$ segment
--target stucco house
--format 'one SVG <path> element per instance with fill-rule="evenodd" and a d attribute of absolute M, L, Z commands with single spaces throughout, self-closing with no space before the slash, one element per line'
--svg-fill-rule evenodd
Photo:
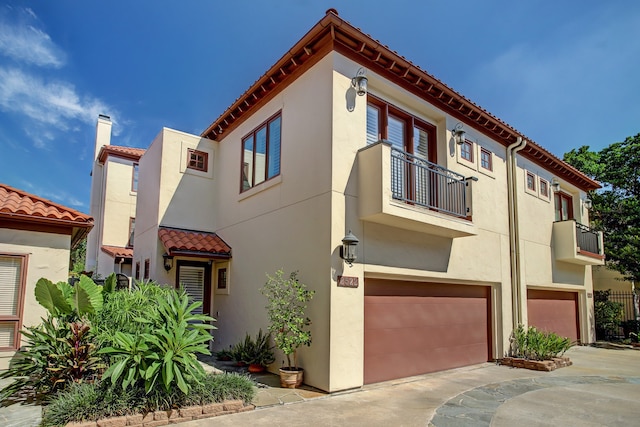
<path fill-rule="evenodd" d="M 46 317 L 46 310 L 37 303 L 34 293 L 36 283 L 42 276 L 54 282 L 67 280 L 69 272 L 70 250 L 86 236 L 93 226 L 93 221 L 91 217 L 75 210 L 7 185 L 0 184 L 0 370 L 7 369 L 11 359 L 21 344 L 19 331 L 24 327 L 39 324 L 41 317 Z"/>
<path fill-rule="evenodd" d="M 95 220 L 95 226 L 88 236 L 85 267 L 88 272 L 92 272 L 94 278 L 105 277 L 114 272 L 132 276 L 133 245 L 138 179 L 138 162 L 145 150 L 131 147 L 115 146 L 110 144 L 112 122 L 108 116 L 100 115 L 97 124 L 93 166 L 91 174 L 92 182 L 90 205 L 90 214 Z"/>
<path fill-rule="evenodd" d="M 307 384 L 332 392 L 376 382 L 488 361 L 506 354 L 513 326 L 521 323 L 549 329 L 587 344 L 594 340 L 592 266 L 604 264 L 602 235 L 589 229 L 586 193 L 600 185 L 565 163 L 526 136 L 349 23 L 332 9 L 198 136 L 163 128 L 140 159 L 133 260 L 134 272 L 165 283 L 181 284 L 217 319 L 214 346 L 220 350 L 267 326 L 265 300 L 260 291 L 269 272 L 299 270 L 299 278 L 317 293 L 309 306 L 313 344 L 299 353 Z M 357 259 L 350 265 L 341 259 L 342 240 L 350 230 L 358 238 Z M 281 357 L 271 368 L 278 369 Z"/>

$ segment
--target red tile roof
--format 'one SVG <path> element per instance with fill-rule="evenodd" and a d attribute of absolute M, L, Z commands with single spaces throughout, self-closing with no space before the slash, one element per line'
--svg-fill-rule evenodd
<path fill-rule="evenodd" d="M 131 248 L 118 247 L 114 246 L 104 245 L 101 248 L 102 251 L 115 258 L 122 258 L 133 259 L 133 249 Z"/>
<path fill-rule="evenodd" d="M 329 9 L 321 20 L 204 131 L 200 135 L 220 142 L 254 112 L 262 106 L 328 53 L 333 50 L 359 63 L 367 68 L 399 85 L 449 114 L 463 123 L 480 131 L 506 146 L 516 142 L 519 136 L 529 142 L 520 153 L 541 166 L 585 190 L 600 189 L 600 184 L 555 156 L 522 133 L 457 92 L 438 79 L 340 17 L 335 9 Z"/>
<path fill-rule="evenodd" d="M 101 148 L 98 157 L 100 163 L 104 163 L 108 155 L 113 155 L 113 156 L 127 159 L 135 161 L 138 161 L 143 154 L 147 151 L 141 148 L 137 148 L 120 146 L 106 145 Z"/>
<path fill-rule="evenodd" d="M 231 249 L 216 233 L 196 231 L 164 227 L 160 227 L 158 233 L 160 239 L 169 255 L 198 256 L 216 258 L 231 258 Z"/>
<path fill-rule="evenodd" d="M 93 227 L 93 218 L 81 212 L 15 188 L 0 183 L 0 218 L 4 224 L 8 224 L 8 228 L 21 228 L 15 224 L 32 224 L 36 223 L 48 225 L 66 227 L 71 230 L 72 240 L 72 246 L 79 242 Z"/>

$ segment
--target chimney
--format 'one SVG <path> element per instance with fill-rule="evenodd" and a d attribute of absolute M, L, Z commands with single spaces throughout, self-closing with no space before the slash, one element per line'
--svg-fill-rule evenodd
<path fill-rule="evenodd" d="M 106 145 L 110 145 L 111 132 L 112 124 L 110 117 L 106 115 L 99 114 L 97 123 L 96 128 L 96 135 L 94 157 L 94 162 L 97 158 L 101 148 Z"/>

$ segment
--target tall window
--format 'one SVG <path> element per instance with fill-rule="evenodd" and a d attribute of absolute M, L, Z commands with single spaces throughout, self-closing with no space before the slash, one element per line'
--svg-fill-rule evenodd
<path fill-rule="evenodd" d="M 135 280 L 139 280 L 140 278 L 140 263 L 138 260 L 135 265 Z"/>
<path fill-rule="evenodd" d="M 131 217 L 130 220 L 129 234 L 129 238 L 127 246 L 132 247 L 133 247 L 134 240 L 135 224 L 135 218 Z"/>
<path fill-rule="evenodd" d="M 573 204 L 572 197 L 565 193 L 556 192 L 554 198 L 555 200 L 555 221 L 562 221 L 566 220 L 573 219 Z"/>
<path fill-rule="evenodd" d="M 137 192 L 138 186 L 139 164 L 134 162 L 133 166 L 132 181 L 132 185 L 131 190 L 135 192 Z"/>
<path fill-rule="evenodd" d="M 143 278 L 146 280 L 148 280 L 150 276 L 150 261 L 149 259 L 145 259 L 144 262 L 144 273 Z"/>
<path fill-rule="evenodd" d="M 526 175 L 526 181 L 527 189 L 532 191 L 536 191 L 536 182 L 535 184 L 536 179 L 534 174 L 529 172 L 527 172 Z"/>
<path fill-rule="evenodd" d="M 473 142 L 465 140 L 461 145 L 460 148 L 460 157 L 470 162 L 474 162 L 473 153 Z"/>
<path fill-rule="evenodd" d="M 15 350 L 20 346 L 19 331 L 21 327 L 22 313 L 22 308 L 26 283 L 26 256 L 14 255 L 0 255 L 0 349 L 11 350 Z"/>
<path fill-rule="evenodd" d="M 541 178 L 540 179 L 540 184 L 539 182 L 540 188 L 540 195 L 546 198 L 550 197 L 549 196 L 549 186 L 547 181 Z"/>
<path fill-rule="evenodd" d="M 253 131 L 242 140 L 242 150 L 241 191 L 247 190 L 280 174 L 281 117 L 281 111 Z"/>
<path fill-rule="evenodd" d="M 492 171 L 492 153 L 488 150 L 484 148 L 480 148 L 480 163 L 481 167 L 487 170 Z"/>
<path fill-rule="evenodd" d="M 368 101 L 367 112 L 367 144 L 372 144 L 382 139 L 388 141 L 395 148 L 412 154 L 422 159 L 435 162 L 436 153 L 435 148 L 435 127 L 381 100 L 370 96 Z"/>
<path fill-rule="evenodd" d="M 208 153 L 201 151 L 192 149 L 188 149 L 187 164 L 187 168 L 199 171 L 206 172 L 208 171 Z"/>

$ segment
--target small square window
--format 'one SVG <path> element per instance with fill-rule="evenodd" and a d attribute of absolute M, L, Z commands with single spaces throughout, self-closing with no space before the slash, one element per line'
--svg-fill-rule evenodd
<path fill-rule="evenodd" d="M 460 151 L 460 157 L 470 162 L 474 162 L 473 155 L 473 143 L 469 141 L 465 141 L 461 144 Z"/>
<path fill-rule="evenodd" d="M 528 171 L 526 176 L 527 182 L 527 189 L 532 191 L 536 191 L 535 175 L 533 173 L 529 172 Z"/>
<path fill-rule="evenodd" d="M 480 163 L 481 167 L 487 170 L 492 171 L 492 153 L 488 150 L 484 148 L 481 148 L 480 155 Z"/>
<path fill-rule="evenodd" d="M 199 171 L 206 172 L 208 171 L 208 153 L 192 149 L 188 149 L 187 164 L 187 168 Z"/>

